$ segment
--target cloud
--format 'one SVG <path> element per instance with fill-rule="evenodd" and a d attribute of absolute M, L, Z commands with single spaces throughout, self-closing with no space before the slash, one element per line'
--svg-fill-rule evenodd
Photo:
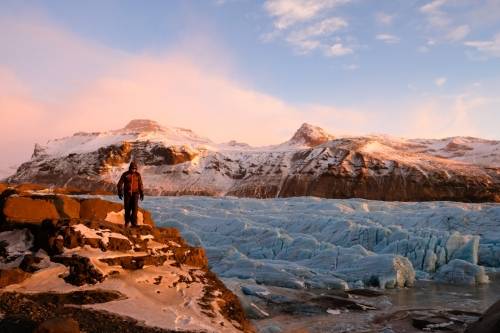
<path fill-rule="evenodd" d="M 388 26 L 392 25 L 393 22 L 396 16 L 395 15 L 391 15 L 383 12 L 378 12 L 376 13 L 375 14 L 375 19 L 378 24 Z"/>
<path fill-rule="evenodd" d="M 357 70 L 361 67 L 357 64 L 348 64 L 350 65 L 345 65 L 342 67 L 344 70 L 353 71 Z"/>
<path fill-rule="evenodd" d="M 286 40 L 288 42 L 293 45 L 300 54 L 305 54 L 309 53 L 314 50 L 320 48 L 322 45 L 320 41 L 313 39 L 299 39 L 294 37 L 296 36 L 288 36 Z"/>
<path fill-rule="evenodd" d="M 352 0 L 267 0 L 264 4 L 264 8 L 266 12 L 273 20 L 274 31 L 263 33 L 260 38 L 265 42 L 269 42 L 281 37 L 296 50 L 300 54 L 306 54 L 316 50 L 322 50 L 323 54 L 327 54 L 331 44 L 332 36 L 349 26 L 347 19 L 338 16 L 333 12 L 335 8 L 341 5 L 349 3 Z"/>
<path fill-rule="evenodd" d="M 471 31 L 471 25 L 462 21 L 471 21 L 471 18 L 467 14 L 463 15 L 457 15 L 456 13 L 458 8 L 462 12 L 466 13 L 471 10 L 469 6 L 480 7 L 485 6 L 479 2 L 475 3 L 470 3 L 461 1 L 445 0 L 434 0 L 420 7 L 420 12 L 426 17 L 429 32 L 433 34 L 433 38 L 444 42 L 448 42 L 452 43 L 461 41 L 469 35 Z M 456 10 L 454 12 L 450 9 L 447 10 L 443 7 L 449 7 Z M 458 23 L 460 20 L 462 24 Z"/>
<path fill-rule="evenodd" d="M 328 105 L 293 104 L 254 88 L 237 79 L 227 65 L 228 61 L 218 52 L 205 47 L 208 53 L 215 52 L 215 57 L 207 54 L 202 61 L 190 54 L 191 50 L 200 48 L 188 43 L 181 48 L 158 54 L 127 54 L 95 44 L 46 21 L 39 22 L 29 17 L 29 22 L 19 20 L 11 24 L 19 24 L 24 28 L 19 31 L 13 26 L 8 27 L 13 34 L 25 37 L 25 49 L 3 47 L 0 57 L 0 73 L 0 110 L 2 118 L 0 125 L 0 149 L 3 153 L 0 168 L 24 161 L 31 155 L 34 143 L 45 143 L 48 139 L 71 135 L 79 131 L 101 131 L 120 128 L 133 118 L 150 118 L 168 126 L 186 127 L 217 142 L 223 142 L 233 139 L 259 145 L 281 142 L 288 139 L 303 121 L 318 123 L 333 131 L 339 128 L 338 119 L 349 119 L 348 123 L 342 125 L 342 129 L 360 129 L 365 121 L 362 112 Z M 51 75 L 24 70 L 17 62 L 11 61 L 16 55 L 22 59 L 43 59 L 56 80 L 47 83 L 53 85 L 53 89 L 32 82 L 40 79 L 47 80 Z M 102 59 L 106 67 L 93 68 L 95 59 Z M 54 56 L 54 50 L 62 50 L 64 57 Z M 36 57 L 26 51 L 30 49 L 36 49 Z M 120 54 L 116 64 L 111 61 L 116 54 Z M 44 33 L 36 34 L 42 25 Z M 207 57 L 216 62 L 206 62 Z M 85 50 L 85 58 L 79 53 Z M 84 80 L 75 80 L 84 75 Z M 46 44 L 47 48 L 37 47 Z"/>
<path fill-rule="evenodd" d="M 500 57 L 500 32 L 491 40 L 484 40 L 468 41 L 463 44 L 468 47 L 473 48 L 482 55 L 488 58 L 493 58 Z"/>
<path fill-rule="evenodd" d="M 125 52 L 111 48 L 95 42 L 76 37 L 66 30 L 54 28 L 53 24 L 42 17 L 31 14 L 21 18 L 17 18 L 0 15 L 0 64 L 14 71 L 18 79 L 29 83 L 30 87 L 37 91 L 43 90 L 44 94 L 63 93 L 74 87 L 92 79 L 97 75 L 105 72 L 109 69 L 120 65 L 128 56 Z M 67 82 L 67 85 L 61 85 L 60 82 Z"/>
<path fill-rule="evenodd" d="M 430 50 L 431 49 L 427 46 L 419 46 L 417 49 L 418 52 L 423 53 L 428 53 Z"/>
<path fill-rule="evenodd" d="M 51 120 L 46 117 L 47 111 L 46 106 L 33 98 L 30 93 L 14 73 L 10 69 L 0 66 L 0 112 L 2 121 L 0 123 L 0 131 L 1 135 L 0 146 L 2 153 L 2 161 L 0 164 L 0 169 L 4 169 L 28 159 L 31 155 L 35 140 L 34 133 L 39 134 L 38 139 L 48 139 L 48 132 L 51 128 Z M 40 128 L 46 129 L 46 132 L 42 134 Z"/>
<path fill-rule="evenodd" d="M 441 87 L 445 85 L 447 81 L 447 78 L 445 77 L 439 77 L 435 79 L 434 82 L 436 86 Z"/>
<path fill-rule="evenodd" d="M 301 29 L 295 30 L 289 33 L 288 37 L 286 37 L 286 41 L 296 47 L 301 51 L 306 53 L 324 46 L 317 38 L 319 37 L 328 36 L 339 30 L 348 26 L 348 23 L 344 19 L 336 17 L 331 17 L 318 22 Z"/>
<path fill-rule="evenodd" d="M 332 17 L 320 21 L 305 28 L 292 32 L 292 35 L 296 35 L 298 39 L 303 39 L 320 36 L 329 35 L 339 30 L 348 26 L 347 21 L 341 18 L 337 17 Z"/>
<path fill-rule="evenodd" d="M 409 135 L 431 138 L 440 138 L 452 136 L 473 136 L 480 137 L 484 136 L 477 121 L 476 113 L 490 113 L 489 108 L 494 106 L 491 100 L 485 97 L 467 92 L 451 96 L 431 96 L 413 106 L 410 115 L 406 120 L 409 125 L 407 129 Z"/>
<path fill-rule="evenodd" d="M 267 0 L 264 4 L 264 8 L 268 14 L 274 18 L 274 26 L 278 29 L 285 29 L 297 23 L 309 20 L 320 14 L 325 10 L 330 9 L 341 4 L 349 2 L 349 0 Z"/>
<path fill-rule="evenodd" d="M 432 26 L 440 28 L 448 26 L 451 22 L 450 18 L 441 8 L 450 0 L 434 0 L 420 7 L 420 12 L 426 15 L 429 22 Z"/>
<path fill-rule="evenodd" d="M 348 55 L 353 53 L 354 51 L 353 49 L 345 46 L 341 43 L 335 43 L 335 44 L 330 47 L 330 48 L 326 50 L 326 54 L 331 57 L 338 57 Z"/>
<path fill-rule="evenodd" d="M 377 36 L 376 34 L 376 39 L 381 41 L 387 44 L 396 44 L 400 42 L 400 38 L 394 35 L 388 34 L 378 34 Z"/>
<path fill-rule="evenodd" d="M 453 28 L 447 33 L 446 38 L 450 41 L 454 42 L 462 40 L 470 33 L 471 29 L 468 25 L 460 25 L 460 26 Z"/>

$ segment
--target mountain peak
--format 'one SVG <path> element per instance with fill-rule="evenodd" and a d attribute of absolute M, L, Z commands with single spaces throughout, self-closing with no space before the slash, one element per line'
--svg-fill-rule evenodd
<path fill-rule="evenodd" d="M 159 123 L 155 121 L 146 119 L 136 119 L 132 120 L 126 125 L 124 129 L 126 130 L 130 130 L 140 132 L 145 132 L 156 131 L 161 130 L 161 127 Z"/>
<path fill-rule="evenodd" d="M 335 138 L 333 136 L 320 127 L 312 125 L 307 123 L 303 123 L 293 136 L 290 141 L 291 143 L 305 145 L 311 147 L 319 145 Z"/>

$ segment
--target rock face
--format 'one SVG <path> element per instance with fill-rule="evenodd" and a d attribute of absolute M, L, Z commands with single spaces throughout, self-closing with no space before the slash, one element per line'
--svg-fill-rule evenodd
<path fill-rule="evenodd" d="M 39 197 L 25 197 L 13 196 L 6 199 L 3 205 L 3 216 L 8 221 L 15 221 L 31 223 L 40 223 L 45 219 L 58 219 L 59 215 L 55 207 L 54 203 Z"/>
<path fill-rule="evenodd" d="M 327 142 L 334 139 L 334 137 L 319 127 L 304 123 L 296 132 L 290 140 L 289 143 L 296 145 L 303 145 L 307 147 L 314 147 Z"/>
<path fill-rule="evenodd" d="M 0 288 L 3 288 L 9 285 L 22 282 L 30 276 L 30 274 L 18 268 L 12 268 L 10 269 L 0 269 Z"/>
<path fill-rule="evenodd" d="M 137 332 L 199 332 L 253 332 L 235 295 L 228 290 L 208 268 L 207 258 L 203 249 L 188 246 L 175 228 L 155 228 L 149 215 L 143 214 L 145 223 L 135 228 L 125 228 L 118 214 L 122 207 L 118 204 L 98 199 L 75 199 L 60 195 L 46 195 L 22 193 L 7 190 L 1 196 L 0 207 L 0 300 L 0 328 L 1 332 L 15 332 L 8 327 L 30 327 L 38 332 L 97 332 L 112 331 Z M 64 307 L 64 303 L 74 304 L 70 307 Z M 66 325 L 64 320 L 73 323 Z M 28 300 L 24 293 L 29 293 Z"/>
<path fill-rule="evenodd" d="M 19 167 L 15 175 L 7 179 L 14 183 L 30 182 L 61 187 L 71 187 L 86 191 L 115 191 L 115 185 L 121 172 L 125 171 L 132 158 L 140 163 L 147 194 L 168 195 L 190 194 L 199 195 L 226 195 L 263 198 L 301 196 L 314 196 L 330 198 L 349 198 L 354 197 L 378 200 L 415 201 L 438 200 L 450 200 L 471 202 L 500 201 L 500 142 L 473 138 L 450 138 L 439 140 L 410 140 L 376 136 L 335 138 L 318 127 L 304 123 L 290 140 L 282 144 L 257 148 L 234 142 L 217 144 L 186 129 L 164 127 L 152 121 L 138 120 L 130 123 L 123 129 L 101 133 L 78 133 L 71 137 L 49 141 L 46 146 L 37 145 L 32 159 Z"/>
<path fill-rule="evenodd" d="M 0 202 L 0 207 L 1 213 L 0 217 L 3 221 L 8 222 L 40 224 L 45 220 L 73 219 L 96 220 L 100 220 L 120 224 L 124 224 L 124 209 L 122 204 L 111 202 L 96 198 L 80 199 L 76 199 L 62 195 L 22 193 L 14 190 Z M 138 214 L 138 225 L 146 224 L 154 227 L 150 213 L 140 208 Z"/>
<path fill-rule="evenodd" d="M 38 326 L 34 333 L 80 333 L 79 325 L 78 322 L 71 318 L 53 318 L 43 322 L 43 323 Z"/>
<path fill-rule="evenodd" d="M 472 324 L 466 329 L 465 333 L 493 333 L 500 332 L 500 301 L 498 301 L 489 308 L 481 317 L 478 321 Z"/>

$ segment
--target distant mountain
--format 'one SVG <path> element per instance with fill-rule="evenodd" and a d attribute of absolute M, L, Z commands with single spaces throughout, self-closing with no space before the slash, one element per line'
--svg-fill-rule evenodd
<path fill-rule="evenodd" d="M 304 123 L 289 140 L 281 144 L 262 147 L 255 147 L 234 141 L 218 144 L 187 129 L 162 126 L 152 120 L 134 120 L 122 129 L 95 133 L 77 133 L 70 137 L 52 140 L 45 145 L 36 145 L 31 160 L 21 165 L 13 176 L 8 178 L 8 182 L 32 182 L 48 185 L 74 187 L 87 191 L 100 190 L 114 191 L 119 176 L 133 159 L 139 162 L 147 193 L 159 195 L 229 195 L 266 198 L 270 197 L 313 196 L 332 198 L 345 198 L 356 197 L 381 200 L 416 201 L 435 200 L 478 201 L 500 201 L 500 141 L 466 137 L 455 137 L 443 139 L 404 139 L 381 135 L 336 138 L 319 127 Z"/>

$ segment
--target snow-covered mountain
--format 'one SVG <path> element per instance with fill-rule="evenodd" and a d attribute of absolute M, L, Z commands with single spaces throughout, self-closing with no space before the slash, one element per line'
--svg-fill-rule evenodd
<path fill-rule="evenodd" d="M 336 138 L 319 127 L 303 124 L 291 138 L 282 144 L 258 147 L 234 141 L 218 144 L 187 129 L 162 126 L 152 120 L 134 120 L 122 129 L 96 133 L 77 133 L 73 136 L 49 141 L 46 145 L 36 145 L 31 160 L 21 165 L 13 176 L 7 179 L 11 182 L 30 182 L 92 190 L 114 190 L 118 178 L 132 159 L 138 160 L 148 194 L 164 195 L 196 194 L 209 195 L 229 195 L 253 197 L 283 197 L 308 195 L 333 198 L 356 197 L 385 200 L 448 200 L 471 201 L 500 201 L 500 141 L 463 137 L 440 139 L 404 139 L 381 135 Z"/>

